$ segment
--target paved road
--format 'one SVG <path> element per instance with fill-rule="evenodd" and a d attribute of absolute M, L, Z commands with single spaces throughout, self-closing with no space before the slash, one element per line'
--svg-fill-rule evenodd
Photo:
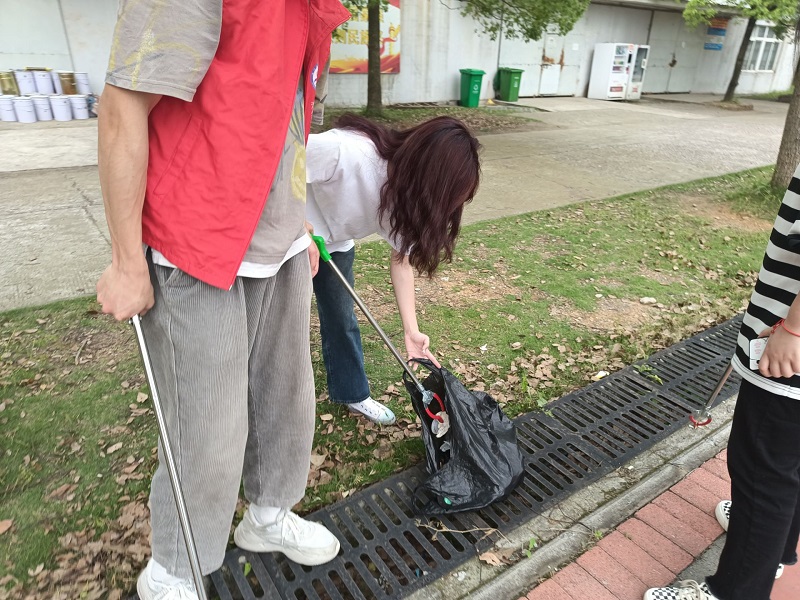
<path fill-rule="evenodd" d="M 522 100 L 526 104 L 545 112 L 526 113 L 542 123 L 535 131 L 481 136 L 483 150 L 483 181 L 478 196 L 464 215 L 466 223 L 611 196 L 771 164 L 776 160 L 787 105 L 754 101 L 754 111 L 734 112 L 692 102 L 693 97 L 674 97 L 667 101 L 652 99 L 636 104 L 620 104 L 576 98 Z M 62 124 L 44 123 L 29 125 L 0 122 L 0 247 L 5 248 L 5 258 L 0 264 L 0 310 L 44 303 L 93 292 L 95 283 L 111 256 L 96 169 L 96 120 Z"/>

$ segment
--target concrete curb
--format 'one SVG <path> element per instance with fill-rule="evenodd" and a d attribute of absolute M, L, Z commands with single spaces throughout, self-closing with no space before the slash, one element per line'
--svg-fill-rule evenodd
<path fill-rule="evenodd" d="M 681 480 L 692 471 L 717 454 L 726 446 L 735 402 L 735 395 L 722 401 L 712 412 L 713 422 L 701 430 L 682 428 L 621 467 L 566 499 L 543 514 L 538 515 L 505 536 L 495 549 L 527 547 L 529 540 L 535 539 L 541 543 L 531 556 L 505 568 L 489 566 L 476 557 L 408 597 L 413 600 L 468 598 L 482 600 L 516 600 L 527 593 L 541 579 L 547 577 L 582 553 L 596 540 L 595 532 L 604 532 L 617 526 L 655 498 Z"/>

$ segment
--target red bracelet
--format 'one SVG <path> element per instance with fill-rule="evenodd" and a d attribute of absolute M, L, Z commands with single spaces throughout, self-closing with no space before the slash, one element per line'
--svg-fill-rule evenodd
<path fill-rule="evenodd" d="M 785 319 L 784 321 L 783 319 L 779 321 L 780 326 L 787 332 L 792 335 L 796 337 L 800 337 L 800 333 L 795 332 L 789 329 L 785 324 Z"/>
<path fill-rule="evenodd" d="M 781 319 L 775 323 L 772 327 L 770 331 L 770 335 L 773 335 L 779 327 L 781 327 L 784 321 L 785 320 Z"/>

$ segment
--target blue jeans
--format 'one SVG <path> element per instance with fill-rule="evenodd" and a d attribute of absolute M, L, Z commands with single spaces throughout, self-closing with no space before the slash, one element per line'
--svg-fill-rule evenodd
<path fill-rule="evenodd" d="M 343 404 L 350 404 L 362 401 L 371 395 L 364 367 L 364 358 L 359 326 L 354 310 L 354 302 L 342 283 L 328 264 L 320 260 L 319 271 L 312 281 L 319 315 L 323 359 L 325 364 L 328 390 L 331 401 Z M 354 256 L 354 247 L 347 251 L 331 253 L 331 258 L 350 284 L 354 284 L 353 266 Z"/>

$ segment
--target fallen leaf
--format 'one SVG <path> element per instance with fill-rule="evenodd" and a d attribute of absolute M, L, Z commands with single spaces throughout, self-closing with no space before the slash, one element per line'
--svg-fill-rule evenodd
<path fill-rule="evenodd" d="M 333 419 L 333 415 L 328 413 L 329 414 L 326 414 L 320 415 L 320 420 L 324 422 L 325 422 L 329 421 Z"/>
<path fill-rule="evenodd" d="M 501 558 L 499 558 L 494 552 L 487 551 L 479 556 L 479 560 L 493 566 L 501 566 L 504 564 Z"/>
<path fill-rule="evenodd" d="M 0 535 L 1 535 L 6 532 L 10 529 L 13 523 L 13 519 L 7 519 L 9 520 L 4 520 L 0 521 Z"/>
<path fill-rule="evenodd" d="M 59 500 L 68 498 L 71 493 L 78 487 L 74 484 L 63 484 L 48 495 L 46 499 Z"/>
<path fill-rule="evenodd" d="M 111 454 L 121 449 L 123 444 L 122 445 L 121 441 L 110 446 L 106 449 L 106 454 Z"/>
<path fill-rule="evenodd" d="M 315 454 L 311 454 L 310 461 L 311 459 L 311 464 L 315 466 L 316 467 L 320 467 L 325 461 L 326 455 Z"/>

